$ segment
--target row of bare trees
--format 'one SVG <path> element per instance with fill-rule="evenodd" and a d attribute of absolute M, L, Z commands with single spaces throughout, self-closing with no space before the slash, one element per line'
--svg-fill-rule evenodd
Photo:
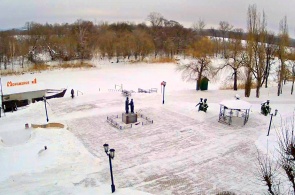
<path fill-rule="evenodd" d="M 280 29 L 278 36 L 267 30 L 267 21 L 264 11 L 261 15 L 257 10 L 256 5 L 252 5 L 248 6 L 247 21 L 248 26 L 246 35 L 242 29 L 234 29 L 232 25 L 224 21 L 220 22 L 219 30 L 221 37 L 204 38 L 204 36 L 198 36 L 202 38 L 195 39 L 193 43 L 189 44 L 186 53 L 196 60 L 189 64 L 180 64 L 177 70 L 182 71 L 182 77 L 187 80 L 197 80 L 197 91 L 199 88 L 201 80 L 204 76 L 214 77 L 218 71 L 228 67 L 232 72 L 233 78 L 233 89 L 238 90 L 238 80 L 244 80 L 245 88 L 245 97 L 249 97 L 253 86 L 256 88 L 256 97 L 260 97 L 260 89 L 264 84 L 267 89 L 269 79 L 270 71 L 275 68 L 273 66 L 277 61 L 279 65 L 276 71 L 277 75 L 278 91 L 277 95 L 282 94 L 283 83 L 288 79 L 292 79 L 294 86 L 295 69 L 294 62 L 295 54 L 294 49 L 290 47 L 290 39 L 288 34 L 287 19 L 286 17 L 282 19 L 279 25 Z M 211 64 L 213 55 L 218 55 L 226 60 L 220 67 L 213 68 Z M 194 24 L 194 29 L 197 35 L 204 35 L 205 22 L 199 19 L 199 23 Z M 291 94 L 293 93 L 293 85 L 292 87 Z"/>
<path fill-rule="evenodd" d="M 136 25 L 131 23 L 125 22 L 109 24 L 105 23 L 95 24 L 89 21 L 79 20 L 72 24 L 47 24 L 43 25 L 38 23 L 31 22 L 25 23 L 25 30 L 15 30 L 0 32 L 0 69 L 3 64 L 5 70 L 8 64 L 13 66 L 17 59 L 27 60 L 33 63 L 37 63 L 42 62 L 42 58 L 37 55 L 45 52 L 50 55 L 51 60 L 60 60 L 64 61 L 76 59 L 84 60 L 88 59 L 97 54 L 110 59 L 114 57 L 118 58 L 129 58 L 132 56 L 137 60 L 142 60 L 148 55 L 154 53 L 155 57 L 168 57 L 172 58 L 175 54 L 183 54 L 190 40 L 193 36 L 192 30 L 185 28 L 176 21 L 168 20 L 157 13 L 152 13 L 147 17 L 152 25 L 148 26 L 143 23 Z"/>

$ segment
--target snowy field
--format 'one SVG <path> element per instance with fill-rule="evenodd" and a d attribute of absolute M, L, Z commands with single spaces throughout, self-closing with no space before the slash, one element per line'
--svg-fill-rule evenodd
<path fill-rule="evenodd" d="M 25 128 L 25 124 L 46 124 L 44 102 L 34 103 L 15 112 L 6 114 L 0 118 L 0 171 L 0 194 L 111 194 L 111 184 L 108 158 L 104 152 L 103 144 L 107 143 L 116 150 L 115 157 L 112 161 L 116 194 L 125 195 L 136 194 L 140 195 L 155 194 L 164 195 L 215 194 L 222 191 L 230 191 L 239 194 L 264 194 L 267 188 L 259 182 L 257 172 L 257 148 L 265 153 L 267 148 L 275 147 L 276 129 L 280 127 L 282 121 L 291 117 L 295 107 L 295 99 L 290 94 L 290 84 L 284 85 L 283 96 L 276 96 L 276 87 L 262 88 L 260 99 L 255 97 L 254 89 L 250 98 L 244 98 L 244 91 L 218 90 L 218 83 L 209 82 L 209 91 L 195 91 L 195 83 L 182 82 L 180 72 L 175 72 L 175 64 L 105 64 L 99 61 L 94 69 L 68 70 L 58 70 L 18 76 L 18 79 L 37 79 L 45 84 L 47 88 L 69 88 L 64 98 L 48 100 L 48 110 L 49 122 L 64 123 L 65 129 Z M 158 88 L 158 93 L 132 93 L 135 105 L 135 112 L 139 111 L 152 119 L 154 123 L 149 125 L 134 125 L 133 128 L 121 130 L 115 128 L 106 122 L 107 116 L 120 115 L 124 112 L 125 97 L 114 90 L 116 85 L 123 85 L 124 89 L 130 90 Z M 222 100 L 234 99 L 236 94 L 252 104 L 249 121 L 245 126 L 235 123 L 230 126 L 218 122 L 219 104 Z M 260 115 L 260 104 L 269 98 L 272 109 L 278 109 L 279 113 L 273 120 L 270 137 L 266 136 L 271 116 Z M 209 105 L 207 113 L 197 111 L 196 105 L 200 98 L 207 98 Z M 161 82 L 166 80 L 165 103 L 162 105 Z M 70 89 L 81 92 L 73 100 L 70 96 Z M 3 81 L 16 78 L 10 77 L 3 77 Z M 45 144 L 49 149 L 44 150 Z"/>

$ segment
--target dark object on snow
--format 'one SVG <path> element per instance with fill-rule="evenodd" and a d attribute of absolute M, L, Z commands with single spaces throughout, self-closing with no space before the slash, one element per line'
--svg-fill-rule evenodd
<path fill-rule="evenodd" d="M 25 106 L 29 104 L 28 100 L 9 100 L 11 101 L 6 101 L 2 103 L 3 108 L 4 112 L 8 112 L 9 111 L 14 112 L 12 111 L 17 111 L 18 107 Z"/>
<path fill-rule="evenodd" d="M 208 107 L 207 100 L 208 99 L 204 99 L 203 110 L 205 112 L 206 112 Z"/>
<path fill-rule="evenodd" d="M 201 109 L 202 106 L 203 108 L 203 98 L 200 98 L 200 101 L 195 107 L 199 106 L 198 111 L 202 110 Z"/>
<path fill-rule="evenodd" d="M 126 90 L 122 90 L 122 95 L 126 97 L 131 96 L 131 91 Z"/>
<path fill-rule="evenodd" d="M 74 91 L 75 90 L 71 89 L 71 97 L 74 98 Z"/>
<path fill-rule="evenodd" d="M 203 77 L 201 80 L 200 85 L 200 90 L 208 90 L 208 83 L 209 79 L 207 77 Z"/>
<path fill-rule="evenodd" d="M 126 97 L 125 106 L 125 111 L 127 115 L 129 112 L 129 99 L 130 98 Z"/>
<path fill-rule="evenodd" d="M 131 113 L 134 113 L 134 103 L 132 98 L 129 104 L 130 106 Z"/>
<path fill-rule="evenodd" d="M 67 89 L 64 89 L 60 92 L 56 93 L 54 92 L 58 90 L 47 90 L 47 93 L 55 93 L 54 95 L 46 96 L 45 95 L 46 100 L 53 98 L 57 98 L 64 97 L 65 93 L 66 93 Z M 43 97 L 38 97 L 40 98 L 35 98 L 34 97 L 33 102 L 38 101 L 43 101 Z"/>
<path fill-rule="evenodd" d="M 44 149 L 47 150 L 47 146 L 44 146 Z"/>
<path fill-rule="evenodd" d="M 271 109 L 269 105 L 269 100 L 267 100 L 267 101 L 262 103 L 261 106 L 261 114 L 265 115 L 266 117 L 269 113 L 270 115 Z"/>
<path fill-rule="evenodd" d="M 207 100 L 208 99 L 204 99 L 204 103 L 203 100 L 203 98 L 200 98 L 200 102 L 196 105 L 196 107 L 199 106 L 198 109 L 198 111 L 202 111 L 206 112 L 208 107 Z"/>

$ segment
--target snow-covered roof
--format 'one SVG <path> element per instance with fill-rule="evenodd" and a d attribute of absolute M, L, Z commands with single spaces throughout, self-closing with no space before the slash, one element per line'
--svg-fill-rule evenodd
<path fill-rule="evenodd" d="M 226 106 L 229 109 L 250 109 L 251 105 L 250 103 L 239 99 L 236 99 L 232 100 L 224 100 L 220 102 L 220 105 Z"/>

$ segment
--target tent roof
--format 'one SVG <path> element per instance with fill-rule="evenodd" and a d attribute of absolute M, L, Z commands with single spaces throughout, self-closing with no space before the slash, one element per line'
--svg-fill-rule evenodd
<path fill-rule="evenodd" d="M 250 109 L 251 105 L 250 103 L 239 99 L 235 99 L 233 100 L 224 100 L 220 102 L 220 105 L 226 106 L 227 108 L 232 109 Z"/>

